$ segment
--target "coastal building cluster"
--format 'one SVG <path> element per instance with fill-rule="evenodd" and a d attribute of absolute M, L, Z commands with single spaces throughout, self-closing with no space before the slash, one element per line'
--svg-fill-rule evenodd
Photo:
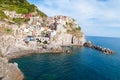
<path fill-rule="evenodd" d="M 5 10 L 4 12 L 6 16 L 10 17 L 11 18 L 23 18 L 23 15 L 21 14 L 17 14 L 16 11 L 11 11 Z"/>
<path fill-rule="evenodd" d="M 38 16 L 31 16 L 30 19 L 30 21 L 26 24 L 23 23 L 20 27 L 19 30 L 21 36 L 22 34 L 22 37 L 27 37 L 23 40 L 27 41 L 26 40 L 32 41 L 36 40 L 41 43 L 45 43 L 45 44 L 50 42 L 50 38 L 51 39 L 55 36 L 57 32 L 62 32 L 60 31 L 64 32 L 64 30 L 66 31 L 65 27 L 66 28 L 71 28 L 69 24 L 68 26 L 67 23 L 71 23 L 72 26 L 74 26 L 78 27 L 78 24 L 73 22 L 75 21 L 74 20 L 68 17 L 64 16 L 58 16 L 52 17 L 42 18 Z"/>
<path fill-rule="evenodd" d="M 4 10 L 5 15 L 11 18 L 29 18 L 37 15 L 37 12 L 27 13 L 29 14 L 24 14 L 24 15 L 19 13 L 19 15 L 16 11 L 12 11 Z"/>
<path fill-rule="evenodd" d="M 36 43 L 36 41 L 42 44 L 48 44 L 54 39 L 56 34 L 58 33 L 62 33 L 60 32 L 64 33 L 65 32 L 66 34 L 67 30 L 72 31 L 72 29 L 78 28 L 79 26 L 77 22 L 73 19 L 69 17 L 65 16 L 60 16 L 48 17 L 44 17 L 44 18 L 37 15 L 36 15 L 37 13 L 36 12 L 23 15 L 21 14 L 17 14 L 16 11 L 4 11 L 4 12 L 8 17 L 15 18 L 26 18 L 30 20 L 26 23 L 23 23 L 19 25 L 19 24 L 16 23 L 12 24 L 9 25 L 7 22 L 6 20 L 6 22 L 4 21 L 1 22 L 0 25 L 5 26 L 7 28 L 9 27 L 13 29 L 13 34 L 16 38 L 20 38 L 21 39 L 25 42 L 35 41 Z M 71 39 L 66 41 L 70 41 L 69 43 L 71 43 Z M 63 41 L 62 42 L 63 44 Z"/>

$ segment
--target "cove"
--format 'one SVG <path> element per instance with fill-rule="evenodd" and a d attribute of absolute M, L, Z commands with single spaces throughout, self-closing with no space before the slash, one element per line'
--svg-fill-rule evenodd
<path fill-rule="evenodd" d="M 11 62 L 17 62 L 19 67 L 24 74 L 25 78 L 25 80 L 120 80 L 120 75 L 119 77 L 120 71 L 120 60 L 119 56 L 120 56 L 119 52 L 120 44 L 120 39 L 118 38 L 113 38 L 95 37 L 87 37 L 87 40 L 90 40 L 94 42 L 95 44 L 100 45 L 106 47 L 108 47 L 113 50 L 116 51 L 116 54 L 110 55 L 106 55 L 100 52 L 89 48 L 81 47 L 71 47 L 71 51 L 72 50 L 74 51 L 70 54 L 62 53 L 63 54 L 48 53 L 44 53 L 42 54 L 25 56 L 23 57 L 11 60 Z M 119 44 L 114 44 L 113 41 L 118 43 Z"/>

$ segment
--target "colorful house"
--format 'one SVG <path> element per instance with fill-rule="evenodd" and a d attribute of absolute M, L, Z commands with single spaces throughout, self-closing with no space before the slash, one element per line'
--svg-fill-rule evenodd
<path fill-rule="evenodd" d="M 33 17 L 33 16 L 30 12 L 29 14 L 25 14 L 24 18 L 29 18 Z"/>

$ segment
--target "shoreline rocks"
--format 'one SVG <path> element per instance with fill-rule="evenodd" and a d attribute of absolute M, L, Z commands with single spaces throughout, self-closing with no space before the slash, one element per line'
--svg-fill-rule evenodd
<path fill-rule="evenodd" d="M 24 47 L 24 49 L 22 48 L 13 52 L 9 53 L 8 54 L 3 56 L 4 57 L 8 59 L 9 60 L 22 57 L 25 56 L 26 56 L 34 54 L 38 54 L 51 53 L 56 53 L 54 54 L 61 53 L 70 53 L 73 51 L 68 48 L 69 47 L 76 46 L 80 46 L 80 47 L 84 45 L 60 45 L 56 47 L 53 48 L 53 45 L 47 45 L 43 47 L 46 47 L 44 48 L 39 48 L 37 47 L 36 49 L 30 48 L 25 49 Z M 55 45 L 54 44 L 54 46 L 55 46 Z M 12 54 L 11 55 L 11 53 L 12 53 Z"/>
<path fill-rule="evenodd" d="M 5 58 L 0 57 L 0 80 L 23 80 L 24 79 L 24 75 L 23 74 L 18 67 L 18 64 L 16 63 L 9 63 L 7 59 Z"/>
<path fill-rule="evenodd" d="M 9 60 L 22 57 L 25 56 L 31 55 L 34 54 L 38 54 L 51 53 L 63 53 L 65 51 L 59 50 L 56 49 L 56 50 L 51 49 L 53 50 L 43 49 L 38 49 L 34 50 L 30 49 L 28 50 L 23 50 L 16 52 L 15 52 L 12 54 L 10 54 L 3 57 L 5 57 Z"/>
<path fill-rule="evenodd" d="M 102 48 L 104 47 L 94 45 L 91 41 L 87 42 L 84 43 L 84 47 L 86 47 L 94 49 L 102 52 L 102 53 L 109 54 L 114 54 L 116 52 L 114 52 L 108 48 Z"/>

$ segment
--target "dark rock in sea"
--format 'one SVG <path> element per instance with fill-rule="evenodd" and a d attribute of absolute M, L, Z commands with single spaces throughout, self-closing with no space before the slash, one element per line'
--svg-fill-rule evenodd
<path fill-rule="evenodd" d="M 65 50 L 65 53 L 71 53 L 73 51 L 69 50 Z"/>
<path fill-rule="evenodd" d="M 98 46 L 94 45 L 90 40 L 89 42 L 85 42 L 84 45 L 86 47 L 88 47 L 102 52 L 106 54 L 113 54 L 114 52 L 108 48 L 109 49 L 105 48 L 100 47 L 102 46 Z"/>

